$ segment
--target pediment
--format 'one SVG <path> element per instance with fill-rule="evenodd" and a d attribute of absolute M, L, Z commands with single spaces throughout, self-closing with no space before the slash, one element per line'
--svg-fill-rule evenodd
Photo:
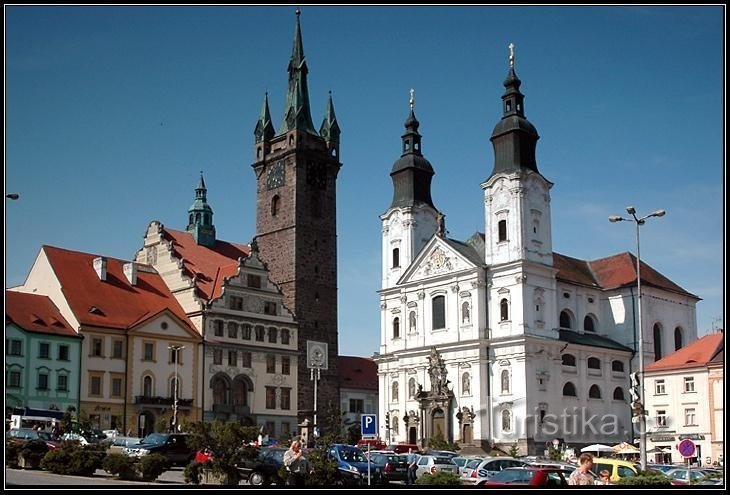
<path fill-rule="evenodd" d="M 476 268 L 478 267 L 450 244 L 452 241 L 445 239 L 435 234 L 422 250 L 404 273 L 398 282 L 398 286 L 418 281 L 426 280 L 446 274 L 459 272 Z"/>

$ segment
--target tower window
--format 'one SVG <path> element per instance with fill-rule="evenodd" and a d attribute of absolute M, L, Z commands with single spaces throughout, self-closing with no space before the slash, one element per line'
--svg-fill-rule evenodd
<path fill-rule="evenodd" d="M 274 195 L 271 201 L 271 214 L 272 216 L 276 216 L 278 212 L 280 204 L 280 198 L 278 195 Z"/>
<path fill-rule="evenodd" d="M 260 159 L 261 158 L 261 154 L 262 150 L 261 147 L 258 147 L 257 150 L 257 159 Z"/>
<path fill-rule="evenodd" d="M 392 258 L 393 262 L 392 267 L 395 268 L 400 266 L 399 259 L 399 248 L 394 248 L 392 254 Z"/>
<path fill-rule="evenodd" d="M 505 220 L 500 220 L 498 223 L 498 240 L 499 242 L 506 241 L 507 239 L 507 221 Z"/>
<path fill-rule="evenodd" d="M 509 112 L 511 111 L 512 107 L 511 101 L 507 101 L 506 104 L 506 111 Z"/>
<path fill-rule="evenodd" d="M 400 331 L 399 318 L 397 317 L 393 319 L 393 339 L 398 339 L 400 335 Z"/>
<path fill-rule="evenodd" d="M 507 299 L 503 298 L 500 302 L 500 317 L 501 321 L 507 321 L 509 318 L 509 304 Z"/>
<path fill-rule="evenodd" d="M 405 142 L 404 140 L 404 152 L 406 152 L 410 150 L 410 141 L 406 140 Z"/>

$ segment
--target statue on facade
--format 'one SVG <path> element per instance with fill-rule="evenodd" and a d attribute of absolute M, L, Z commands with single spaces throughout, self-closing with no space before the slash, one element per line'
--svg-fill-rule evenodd
<path fill-rule="evenodd" d="M 431 384 L 431 391 L 432 395 L 444 395 L 447 391 L 447 383 L 450 383 L 447 379 L 447 371 L 444 362 L 435 347 L 432 347 L 431 354 L 428 359 L 429 361 L 429 373 Z"/>

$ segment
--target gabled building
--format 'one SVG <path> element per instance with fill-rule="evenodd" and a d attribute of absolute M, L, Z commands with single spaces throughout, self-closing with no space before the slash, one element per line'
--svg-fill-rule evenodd
<path fill-rule="evenodd" d="M 61 412 L 67 411 L 69 407 L 79 410 L 79 385 L 81 369 L 81 352 L 82 338 L 61 314 L 57 306 L 47 296 L 5 290 L 5 312 L 6 316 L 5 399 L 6 408 L 28 408 Z"/>
<path fill-rule="evenodd" d="M 683 463 L 684 459 L 677 449 L 679 442 L 685 439 L 693 440 L 696 447 L 695 456 L 689 461 L 709 465 L 716 461 L 722 462 L 724 435 L 724 378 L 723 374 L 724 356 L 724 332 L 709 334 L 645 367 L 644 380 L 645 408 L 647 412 L 647 452 L 655 452 L 656 461 Z"/>
<path fill-rule="evenodd" d="M 517 442 L 522 453 L 542 454 L 555 438 L 576 447 L 597 442 L 611 444 L 635 439 L 628 401 L 628 373 L 638 368 L 637 335 L 636 259 L 627 252 L 594 261 L 582 260 L 552 252 L 551 183 L 540 171 L 536 157 L 537 129 L 526 117 L 523 97 L 511 54 L 502 102 L 503 115 L 493 129 L 494 167 L 482 184 L 484 230 L 463 241 L 447 237 L 446 217 L 435 205 L 430 186 L 437 169 L 424 156 L 413 94 L 402 140 L 401 155 L 392 166 L 393 200 L 381 217 L 382 228 L 381 346 L 375 358 L 379 377 L 379 417 L 401 418 L 401 429 L 390 428 L 391 440 L 415 443 L 437 436 L 488 451 L 495 445 L 505 449 Z M 697 339 L 695 305 L 699 299 L 643 263 L 641 269 L 647 364 L 664 355 L 671 346 L 682 346 Z"/>
<path fill-rule="evenodd" d="M 297 432 L 298 329 L 292 315 L 282 302 L 282 293 L 271 280 L 266 266 L 262 263 L 255 240 L 249 245 L 231 243 L 216 238 L 212 209 L 207 201 L 207 189 L 201 174 L 193 205 L 188 212 L 188 223 L 186 231 L 173 230 L 156 221 L 150 223 L 145 234 L 143 247 L 136 253 L 135 260 L 154 266 L 203 339 L 203 349 L 200 368 L 202 384 L 198 398 L 204 420 L 218 419 L 262 426 L 267 435 L 287 438 Z"/>
<path fill-rule="evenodd" d="M 89 417 L 93 426 L 102 429 L 116 429 L 142 436 L 153 431 L 162 419 L 169 426 L 176 412 L 178 421 L 200 419 L 199 398 L 202 340 L 180 305 L 155 270 L 150 267 L 133 262 L 43 245 L 24 284 L 11 290 L 28 294 L 41 294 L 50 298 L 77 334 L 82 335 L 79 415 Z"/>

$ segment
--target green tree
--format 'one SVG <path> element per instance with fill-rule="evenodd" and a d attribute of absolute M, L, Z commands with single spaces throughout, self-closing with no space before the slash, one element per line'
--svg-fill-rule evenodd
<path fill-rule="evenodd" d="M 209 449 L 212 453 L 212 459 L 208 466 L 212 473 L 225 478 L 229 484 L 239 484 L 239 475 L 237 466 L 243 459 L 255 459 L 259 451 L 254 447 L 250 447 L 249 443 L 258 438 L 259 428 L 254 426 L 245 426 L 232 422 L 222 422 L 217 420 L 213 422 L 199 422 L 190 424 L 191 435 L 188 444 L 195 450 Z"/>
<path fill-rule="evenodd" d="M 562 455 L 563 453 L 558 447 L 551 445 L 548 450 L 548 458 L 555 461 L 559 461 L 562 460 Z"/>
<path fill-rule="evenodd" d="M 519 446 L 517 441 L 515 441 L 511 446 L 508 451 L 509 456 L 515 458 L 519 457 L 520 451 Z"/>
<path fill-rule="evenodd" d="M 456 452 L 461 449 L 457 442 L 452 443 L 445 440 L 443 434 L 439 425 L 437 425 L 436 431 L 432 437 L 427 440 L 427 445 L 430 449 L 437 450 L 443 450 Z"/>

